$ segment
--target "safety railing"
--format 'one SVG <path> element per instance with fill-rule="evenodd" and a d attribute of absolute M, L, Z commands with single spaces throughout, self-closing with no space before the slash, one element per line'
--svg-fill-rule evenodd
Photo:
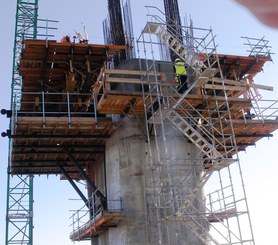
<path fill-rule="evenodd" d="M 72 93 L 60 93 L 38 92 L 23 92 L 19 94 L 20 95 L 15 94 L 13 104 L 13 122 L 17 123 L 19 117 L 27 116 L 30 117 L 41 117 L 44 124 L 47 117 L 60 117 L 67 118 L 69 125 L 73 117 L 92 117 L 97 120 L 96 104 L 94 100 L 90 102 L 90 105 L 86 104 L 86 99 L 92 94 Z M 16 106 L 20 103 L 20 107 Z"/>
<path fill-rule="evenodd" d="M 119 213 L 123 212 L 124 209 L 123 204 L 123 200 L 121 199 L 113 199 L 107 200 L 107 208 L 105 211 L 103 208 L 100 204 L 100 199 L 98 198 L 94 195 L 94 201 L 91 203 L 89 202 L 83 206 L 78 210 L 74 211 L 74 213 L 70 216 L 70 220 L 72 221 L 70 226 L 72 231 L 70 235 L 71 240 L 76 241 L 76 240 L 80 240 L 84 231 L 91 228 L 96 229 L 95 224 L 96 226 L 96 222 L 102 217 L 104 211 L 111 213 Z"/>
<path fill-rule="evenodd" d="M 258 103 L 252 103 L 253 108 L 252 106 L 251 112 L 254 111 L 257 118 L 263 120 L 277 120 L 278 118 L 278 100 L 259 100 Z"/>
<path fill-rule="evenodd" d="M 211 29 L 198 28 L 191 26 L 181 26 L 182 37 L 177 36 L 177 32 L 174 26 L 168 25 L 167 24 L 164 18 L 168 18 L 170 23 L 172 21 L 167 17 L 165 15 L 160 9 L 154 6 L 146 6 L 148 10 L 149 14 L 148 15 L 150 23 L 157 23 L 161 25 L 170 34 L 175 38 L 180 40 L 185 43 L 186 48 L 190 54 L 194 55 L 196 60 L 201 61 L 204 66 L 204 64 L 210 67 L 216 62 L 216 55 L 215 57 L 216 48 L 213 42 L 214 36 Z M 193 35 L 194 32 L 194 37 Z"/>

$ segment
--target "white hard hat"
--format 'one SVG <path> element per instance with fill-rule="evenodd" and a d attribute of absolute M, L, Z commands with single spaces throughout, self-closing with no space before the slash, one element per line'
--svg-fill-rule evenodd
<path fill-rule="evenodd" d="M 175 60 L 175 64 L 177 62 L 179 62 L 182 60 L 180 58 L 176 58 Z"/>

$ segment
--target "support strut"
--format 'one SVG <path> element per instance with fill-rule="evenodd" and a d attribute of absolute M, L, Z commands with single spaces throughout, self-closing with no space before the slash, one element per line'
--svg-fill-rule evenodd
<path fill-rule="evenodd" d="M 89 201 L 84 195 L 78 187 L 74 182 L 70 176 L 67 172 L 59 162 L 56 162 L 56 163 L 58 167 L 67 179 L 78 194 L 88 208 L 91 209 L 92 206 Z"/>
<path fill-rule="evenodd" d="M 97 186 L 95 184 L 88 176 L 84 171 L 83 169 L 78 163 L 75 159 L 73 155 L 67 149 L 63 147 L 62 150 L 66 153 L 70 160 L 74 165 L 82 177 L 92 189 L 95 195 L 99 198 L 103 209 L 106 210 L 107 210 L 107 201 L 106 197 L 102 194 L 102 192 L 98 190 Z"/>

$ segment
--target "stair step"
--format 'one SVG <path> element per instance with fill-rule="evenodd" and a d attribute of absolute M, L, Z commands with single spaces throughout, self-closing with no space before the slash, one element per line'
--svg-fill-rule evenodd
<path fill-rule="evenodd" d="M 180 128 L 183 132 L 184 131 L 186 130 L 186 133 L 189 129 L 185 126 L 187 125 L 181 125 Z"/>
<path fill-rule="evenodd" d="M 177 52 L 181 49 L 182 45 L 183 44 L 179 43 L 178 44 L 174 50 Z"/>
<path fill-rule="evenodd" d="M 209 157 L 212 157 L 212 154 L 222 157 L 223 156 L 219 153 L 218 153 L 216 149 L 199 134 L 199 132 L 195 131 L 195 130 L 192 126 L 188 124 L 188 122 L 183 119 L 177 112 L 175 112 L 176 114 L 173 118 L 169 118 L 172 123 L 187 137 L 200 149 L 203 153 L 204 154 Z"/>
<path fill-rule="evenodd" d="M 177 39 L 174 38 L 169 45 L 170 49 L 171 48 L 176 44 L 178 43 Z"/>
<path fill-rule="evenodd" d="M 185 63 L 189 64 L 190 65 L 191 65 L 190 60 L 191 60 L 193 56 L 191 54 L 187 54 L 184 59 Z"/>
<path fill-rule="evenodd" d="M 189 130 L 190 129 L 186 128 L 183 130 L 184 134 L 188 134 L 187 133 Z"/>
<path fill-rule="evenodd" d="M 195 142 L 195 143 L 199 144 L 198 143 L 202 141 L 201 137 L 200 139 L 199 137 Z"/>
<path fill-rule="evenodd" d="M 167 33 L 166 35 L 165 33 L 165 37 L 163 41 L 163 44 L 166 44 L 169 40 L 171 38 L 171 34 Z"/>
<path fill-rule="evenodd" d="M 163 38 L 166 34 L 167 33 L 163 30 L 161 30 L 158 35 L 162 41 L 163 40 L 165 39 Z"/>
<path fill-rule="evenodd" d="M 183 47 L 183 49 L 181 53 L 180 54 L 181 58 L 182 57 L 187 53 L 187 49 Z"/>
<path fill-rule="evenodd" d="M 196 137 L 196 133 L 194 132 L 188 136 L 190 137 L 195 141 L 193 138 L 195 135 Z"/>

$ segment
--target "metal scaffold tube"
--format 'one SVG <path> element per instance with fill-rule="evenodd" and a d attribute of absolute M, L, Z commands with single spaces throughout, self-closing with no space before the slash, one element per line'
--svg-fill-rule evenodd
<path fill-rule="evenodd" d="M 243 151 L 264 137 L 270 137 L 278 127 L 278 101 L 265 101 L 262 105 L 256 89 L 272 90 L 270 86 L 258 85 L 252 80 L 272 58 L 255 54 L 243 56 L 217 53 L 216 37 L 211 29 L 197 28 L 190 24 L 181 25 L 177 0 L 164 0 L 165 14 L 155 6 L 145 6 L 150 12 L 147 16 L 148 20 L 137 40 L 138 59 L 131 54 L 134 48 L 129 1 L 121 9 L 121 0 L 108 0 L 109 16 L 103 25 L 106 41 L 105 45 L 80 42 L 62 41 L 49 40 L 48 28 L 45 40 L 40 40 L 38 18 L 38 0 L 17 1 L 11 104 L 10 110 L 2 109 L 1 113 L 11 120 L 9 129 L 0 135 L 9 139 L 9 150 L 7 188 L 6 233 L 6 245 L 33 245 L 33 175 L 60 175 L 60 180 L 67 180 L 85 204 L 81 208 L 73 212 L 70 238 L 73 242 L 86 240 L 95 245 L 121 244 L 206 245 L 255 245 L 238 152 Z M 87 195 L 78 187 L 83 184 Z"/>

